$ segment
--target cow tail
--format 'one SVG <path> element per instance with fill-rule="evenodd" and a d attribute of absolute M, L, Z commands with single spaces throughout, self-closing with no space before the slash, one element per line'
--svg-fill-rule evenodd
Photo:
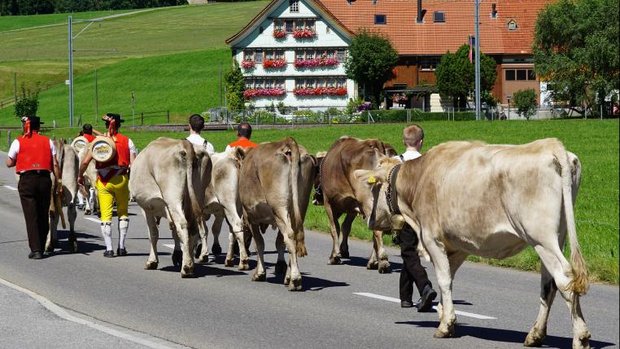
<path fill-rule="evenodd" d="M 586 264 L 581 252 L 577 236 L 574 213 L 573 179 L 574 171 L 576 171 L 575 180 L 579 180 L 581 168 L 578 158 L 574 157 L 571 165 L 568 154 L 564 149 L 557 157 L 560 167 L 562 180 L 563 200 L 565 219 L 571 252 L 572 280 L 568 287 L 575 293 L 579 295 L 583 295 L 587 292 L 589 285 L 588 273 Z"/>
<path fill-rule="evenodd" d="M 194 171 L 199 169 L 200 163 L 192 145 L 189 141 L 184 140 L 183 142 L 185 151 L 186 178 L 186 189 L 188 192 L 189 197 L 192 211 L 195 217 L 200 217 L 202 210 L 200 206 L 198 198 L 197 198 L 194 186 L 195 182 L 194 177 Z"/>
<path fill-rule="evenodd" d="M 289 182 L 291 186 L 293 210 L 293 214 L 291 218 L 292 227 L 295 235 L 296 249 L 296 253 L 299 258 L 307 255 L 304 238 L 303 221 L 300 209 L 299 198 L 299 184 L 301 160 L 299 147 L 295 140 L 291 138 L 290 141 L 291 155 L 290 162 L 291 166 Z"/>

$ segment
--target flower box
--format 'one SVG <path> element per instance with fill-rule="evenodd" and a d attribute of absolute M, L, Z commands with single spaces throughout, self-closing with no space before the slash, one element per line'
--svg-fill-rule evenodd
<path fill-rule="evenodd" d="M 273 97 L 281 96 L 285 94 L 285 90 L 281 88 L 258 88 L 256 89 L 246 89 L 243 94 L 245 99 L 250 99 L 258 97 L 268 97 L 275 96 Z"/>
<path fill-rule="evenodd" d="M 273 33 L 273 37 L 277 39 L 282 39 L 286 37 L 286 32 L 282 29 L 274 29 Z"/>
<path fill-rule="evenodd" d="M 305 68 L 328 67 L 337 66 L 340 62 L 335 58 L 331 57 L 327 58 L 321 57 L 322 58 L 302 59 L 296 59 L 294 64 L 296 68 L 301 68 L 301 69 Z"/>
<path fill-rule="evenodd" d="M 347 89 L 344 87 L 311 87 L 309 88 L 298 88 L 294 89 L 293 93 L 297 96 L 347 96 Z"/>
<path fill-rule="evenodd" d="M 293 37 L 297 39 L 304 39 L 313 38 L 316 36 L 316 32 L 311 29 L 306 28 L 302 29 L 297 29 L 293 31 Z"/>
<path fill-rule="evenodd" d="M 251 60 L 243 60 L 241 63 L 241 67 L 244 69 L 249 70 L 255 68 L 255 62 Z"/>
<path fill-rule="evenodd" d="M 279 69 L 285 67 L 287 63 L 285 59 L 265 59 L 263 62 L 263 68 L 266 69 Z"/>

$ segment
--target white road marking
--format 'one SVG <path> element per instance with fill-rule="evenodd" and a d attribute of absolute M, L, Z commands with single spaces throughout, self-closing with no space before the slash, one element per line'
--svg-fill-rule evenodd
<path fill-rule="evenodd" d="M 110 335 L 137 343 L 153 349 L 168 349 L 173 347 L 178 348 L 187 348 L 172 342 L 171 345 L 166 345 L 165 340 L 157 338 L 150 340 L 147 338 L 142 338 L 149 335 L 140 334 L 140 336 L 128 333 L 96 323 L 92 321 L 74 316 L 67 312 L 66 310 L 55 304 L 46 298 L 32 291 L 21 287 L 6 280 L 0 278 L 0 283 L 28 295 L 40 303 L 44 307 L 61 318 L 70 321 L 95 329 Z"/>
<path fill-rule="evenodd" d="M 3 187 L 4 187 L 11 190 L 16 191 L 17 191 L 17 188 L 7 185 L 3 185 Z"/>
<path fill-rule="evenodd" d="M 84 219 L 89 220 L 96 223 L 100 224 L 102 222 L 99 219 L 90 217 L 84 217 Z"/>
<path fill-rule="evenodd" d="M 164 244 L 162 245 L 171 249 L 174 249 L 174 244 Z"/>
<path fill-rule="evenodd" d="M 384 296 L 371 293 L 360 292 L 356 292 L 353 294 L 367 297 L 387 301 L 396 303 L 400 303 L 400 299 L 392 297 Z M 463 311 L 455 310 L 455 313 L 462 316 L 485 320 L 490 320 L 497 319 L 494 317 L 477 314 Z M 433 306 L 433 309 L 437 310 L 437 306 Z"/>

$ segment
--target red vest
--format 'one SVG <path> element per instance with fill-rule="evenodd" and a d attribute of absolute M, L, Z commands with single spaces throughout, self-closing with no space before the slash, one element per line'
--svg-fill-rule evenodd
<path fill-rule="evenodd" d="M 89 143 L 93 141 L 96 137 L 94 135 L 90 134 L 83 134 L 83 137 L 86 138 L 86 139 Z"/>
<path fill-rule="evenodd" d="M 234 147 L 236 146 L 244 148 L 252 148 L 257 146 L 257 144 L 244 137 L 240 137 L 238 140 L 233 142 L 229 144 L 230 147 Z"/>
<path fill-rule="evenodd" d="M 130 163 L 129 138 L 119 133 L 115 134 L 115 140 L 116 154 L 113 159 L 109 161 L 104 163 L 96 162 L 96 168 L 100 169 L 112 166 L 116 166 L 124 168 L 128 168 Z"/>
<path fill-rule="evenodd" d="M 40 135 L 35 131 L 33 131 L 30 137 L 26 136 L 20 136 L 18 139 L 20 146 L 16 161 L 16 172 L 19 173 L 32 170 L 46 170 L 51 172 L 53 168 L 52 154 L 50 145 L 50 141 L 47 137 Z"/>

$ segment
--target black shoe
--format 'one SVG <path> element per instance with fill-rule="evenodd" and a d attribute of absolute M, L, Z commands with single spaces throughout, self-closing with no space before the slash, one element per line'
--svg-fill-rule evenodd
<path fill-rule="evenodd" d="M 432 303 L 435 298 L 436 298 L 437 294 L 435 290 L 429 285 L 426 285 L 423 291 L 421 299 L 419 300 L 417 304 L 418 312 L 425 312 L 429 311 L 432 307 Z"/>
<path fill-rule="evenodd" d="M 43 254 L 39 251 L 34 251 L 30 253 L 29 252 L 28 258 L 31 259 L 43 259 Z"/>
<path fill-rule="evenodd" d="M 117 252 L 117 256 L 126 256 L 127 254 L 127 252 L 125 248 L 118 248 L 116 254 Z"/>
<path fill-rule="evenodd" d="M 412 302 L 412 301 L 405 300 L 401 300 L 400 304 L 401 308 L 412 308 L 414 306 Z"/>
<path fill-rule="evenodd" d="M 106 250 L 103 254 L 103 256 L 107 258 L 111 258 L 114 257 L 114 251 L 110 250 Z"/>

